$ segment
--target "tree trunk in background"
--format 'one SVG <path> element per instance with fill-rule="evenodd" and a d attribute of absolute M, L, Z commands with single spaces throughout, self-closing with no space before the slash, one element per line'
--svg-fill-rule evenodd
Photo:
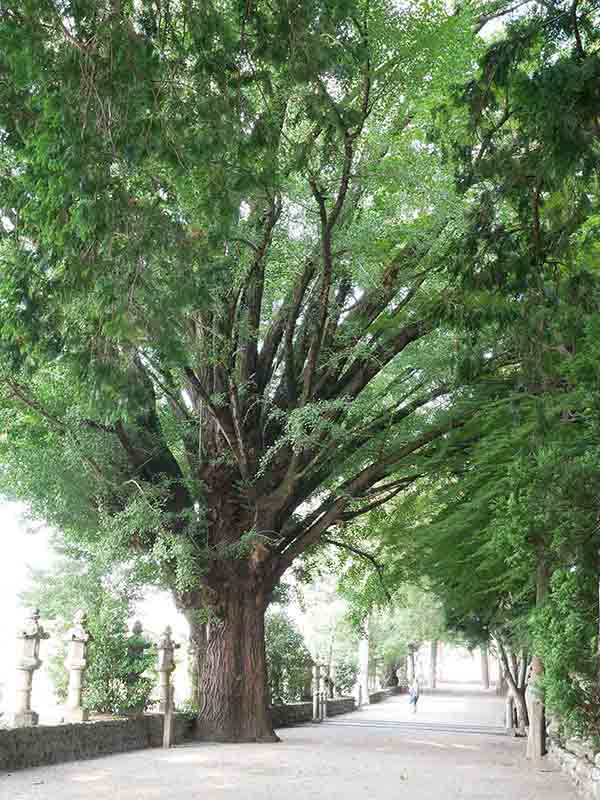
<path fill-rule="evenodd" d="M 429 683 L 431 688 L 435 690 L 437 683 L 437 668 L 438 646 L 438 641 L 434 639 L 431 643 L 430 660 L 430 670 Z"/>
<path fill-rule="evenodd" d="M 504 696 L 508 690 L 508 683 L 506 679 L 505 671 L 502 659 L 499 654 L 497 657 L 498 671 L 499 678 L 498 680 L 498 684 L 496 688 L 496 694 L 500 696 Z"/>
<path fill-rule="evenodd" d="M 534 760 L 539 759 L 546 754 L 546 728 L 544 698 L 540 683 L 543 672 L 543 665 L 539 655 L 533 654 L 530 677 L 525 694 L 529 719 L 529 729 L 527 745 L 527 758 Z M 543 542 L 539 542 L 538 547 L 538 557 L 536 603 L 536 608 L 541 608 L 546 600 L 549 584 L 549 570 Z"/>
<path fill-rule="evenodd" d="M 399 680 L 397 675 L 397 671 L 400 665 L 396 661 L 387 667 L 384 679 L 384 688 L 397 687 L 399 684 Z"/>
<path fill-rule="evenodd" d="M 369 704 L 369 644 L 368 625 L 367 632 L 359 642 L 358 656 L 359 666 L 359 685 L 361 688 L 361 698 L 362 704 Z"/>
<path fill-rule="evenodd" d="M 200 686 L 203 667 L 206 656 L 207 640 L 207 624 L 200 619 L 201 610 L 196 609 L 183 609 L 184 615 L 189 625 L 189 637 L 190 641 L 189 648 L 189 660 L 188 664 L 190 680 L 190 701 L 194 707 L 200 708 Z"/>
<path fill-rule="evenodd" d="M 490 688 L 489 669 L 489 656 L 488 647 L 486 643 L 480 647 L 481 666 L 481 670 L 482 682 L 484 689 L 488 690 Z"/>
<path fill-rule="evenodd" d="M 415 656 L 413 648 L 409 648 L 409 653 L 407 659 L 407 675 L 409 686 L 416 677 L 416 671 Z"/>
<path fill-rule="evenodd" d="M 264 618 L 267 605 L 265 592 L 258 581 L 231 580 L 213 593 L 212 619 L 208 627 L 207 648 L 201 680 L 201 704 L 196 726 L 196 736 L 216 741 L 247 742 L 279 741 L 273 730 L 269 711 L 264 632 Z"/>
<path fill-rule="evenodd" d="M 335 684 L 336 680 L 335 669 L 336 671 L 335 656 L 335 637 L 336 635 L 335 626 L 333 626 L 330 637 L 328 657 L 328 682 L 327 686 L 329 699 L 333 699 L 336 689 Z"/>
<path fill-rule="evenodd" d="M 517 716 L 520 733 L 524 735 L 526 726 L 528 722 L 528 711 L 523 692 L 519 688 L 517 681 L 518 679 L 516 659 L 512 659 L 512 653 L 510 659 L 503 644 L 499 641 L 497 645 L 507 683 L 517 711 Z M 514 662 L 514 672 L 512 671 L 510 662 Z"/>

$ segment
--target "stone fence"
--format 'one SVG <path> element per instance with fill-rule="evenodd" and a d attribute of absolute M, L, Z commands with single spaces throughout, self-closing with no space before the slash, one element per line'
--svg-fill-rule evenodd
<path fill-rule="evenodd" d="M 271 708 L 271 716 L 274 728 L 279 728 L 292 726 L 298 724 L 310 722 L 313 720 L 313 702 L 302 702 L 275 706 Z M 327 700 L 327 717 L 351 712 L 356 710 L 356 702 L 354 697 L 344 697 L 340 698 Z"/>
<path fill-rule="evenodd" d="M 17 687 L 14 712 L 9 719 L 12 728 L 0 730 L 0 769 L 11 770 L 87 758 L 155 746 L 170 747 L 192 733 L 193 723 L 188 716 L 175 713 L 171 676 L 175 667 L 175 650 L 181 646 L 173 641 L 170 627 L 166 627 L 157 644 L 157 666 L 160 701 L 159 714 L 139 714 L 121 719 L 88 722 L 89 713 L 82 703 L 90 637 L 86 627 L 86 614 L 79 610 L 66 638 L 68 647 L 65 665 L 69 673 L 68 696 L 65 711 L 65 724 L 39 726 L 39 716 L 32 707 L 33 676 L 41 665 L 39 644 L 50 637 L 40 623 L 40 615 L 36 609 L 18 631 Z M 306 722 L 321 722 L 332 716 L 353 711 L 364 703 L 360 687 L 356 697 L 329 699 L 330 683 L 324 666 L 315 662 L 312 672 L 312 702 L 276 706 L 271 710 L 275 728 Z M 380 690 L 369 695 L 369 703 L 378 702 L 401 690 L 397 689 Z M 141 650 L 149 644 L 141 643 L 141 623 L 135 623 L 132 647 Z"/>
<path fill-rule="evenodd" d="M 271 717 L 275 728 L 289 727 L 298 724 L 314 721 L 312 702 L 295 703 L 271 707 Z M 327 706 L 326 717 L 329 717 L 352 712 L 357 710 L 356 698 L 352 697 L 342 697 L 327 700 Z M 398 687 L 394 687 L 377 691 L 369 694 L 369 704 L 379 703 L 395 694 L 399 694 L 404 690 Z"/>
<path fill-rule="evenodd" d="M 403 691 L 398 687 L 392 687 L 394 688 L 384 689 L 369 694 L 369 703 L 373 704 L 381 702 L 389 698 L 393 694 L 398 694 Z"/>
<path fill-rule="evenodd" d="M 581 739 L 571 738 L 561 742 L 555 734 L 551 734 L 548 741 L 548 750 L 551 758 L 572 781 L 578 794 L 587 800 L 600 800 L 600 751 L 589 741 Z"/>
<path fill-rule="evenodd" d="M 0 770 L 8 771 L 69 761 L 75 761 L 163 745 L 163 714 L 146 714 L 130 718 L 55 725 L 42 725 L 0 730 Z M 187 715 L 174 714 L 173 743 L 180 743 L 191 734 L 192 722 Z"/>
<path fill-rule="evenodd" d="M 69 761 L 75 761 L 134 750 L 162 746 L 164 742 L 164 714 L 144 714 L 122 719 L 91 721 L 71 724 L 43 725 L 0 730 L 0 770 L 8 771 Z M 280 728 L 313 721 L 313 702 L 274 706 L 271 711 L 274 728 Z M 193 736 L 193 719 L 183 714 L 174 714 L 171 743 L 178 744 Z M 356 711 L 356 702 L 352 696 L 327 700 L 326 716 L 333 716 Z M 396 687 L 369 694 L 370 702 L 379 702 L 402 691 Z"/>

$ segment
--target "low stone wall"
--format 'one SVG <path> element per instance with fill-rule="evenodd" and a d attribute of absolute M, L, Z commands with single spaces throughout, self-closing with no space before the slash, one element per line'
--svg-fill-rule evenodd
<path fill-rule="evenodd" d="M 0 770 L 14 770 L 69 761 L 76 761 L 111 754 L 152 747 L 162 746 L 162 716 L 155 713 L 131 718 L 49 726 L 45 725 L 33 727 L 0 730 Z M 190 734 L 191 723 L 185 715 L 176 715 L 175 721 L 174 742 L 181 742 Z"/>
<path fill-rule="evenodd" d="M 554 737 L 549 740 L 549 754 L 553 761 L 559 765 L 561 769 L 572 781 L 577 792 L 587 800 L 600 800 L 600 753 L 596 752 L 591 742 L 579 739 L 568 739 L 562 742 Z"/>
<path fill-rule="evenodd" d="M 271 715 L 272 723 L 274 728 L 281 728 L 312 721 L 312 714 L 313 706 L 312 702 L 302 702 L 283 705 L 279 705 L 271 707 Z"/>
<path fill-rule="evenodd" d="M 402 693 L 402 688 L 398 687 L 392 687 L 380 690 L 369 694 L 369 700 L 370 704 L 373 704 L 381 702 L 387 699 L 391 696 Z"/>
<path fill-rule="evenodd" d="M 271 709 L 271 716 L 274 728 L 278 728 L 287 727 L 312 721 L 313 705 L 311 701 L 291 704 L 274 706 Z M 328 716 L 335 716 L 341 714 L 352 712 L 356 709 L 355 699 L 352 697 L 345 697 L 328 700 L 327 711 Z"/>
<path fill-rule="evenodd" d="M 146 714 L 137 717 L 70 724 L 44 725 L 28 728 L 0 729 L 0 770 L 7 771 L 71 761 L 75 761 L 162 745 L 162 714 Z M 272 707 L 271 712 L 274 728 L 280 728 L 310 722 L 312 718 L 312 701 Z M 356 708 L 355 700 L 352 696 L 328 700 L 326 713 L 330 716 L 353 712 Z M 192 723 L 186 715 L 175 715 L 174 743 L 180 743 L 191 736 Z M 371 693 L 370 703 L 380 702 L 401 691 L 398 687 Z"/>
<path fill-rule="evenodd" d="M 327 713 L 329 717 L 352 712 L 356 710 L 356 702 L 354 697 L 344 697 L 331 700 L 329 700 L 327 704 Z"/>

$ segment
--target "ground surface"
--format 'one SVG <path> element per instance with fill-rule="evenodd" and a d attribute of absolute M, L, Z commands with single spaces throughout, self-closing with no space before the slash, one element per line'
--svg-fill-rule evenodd
<path fill-rule="evenodd" d="M 524 760 L 524 742 L 500 735 L 504 702 L 490 693 L 477 692 L 466 687 L 443 687 L 439 692 L 421 697 L 417 714 L 413 716 L 403 695 L 320 725 L 307 725 L 281 731 L 282 742 L 275 745 L 220 745 L 197 743 L 180 746 L 169 751 L 149 750 L 91 760 L 0 775 L 0 796 L 1 800 L 201 800 L 397 800 L 574 800 L 575 795 L 568 782 L 550 762 L 535 770 Z"/>

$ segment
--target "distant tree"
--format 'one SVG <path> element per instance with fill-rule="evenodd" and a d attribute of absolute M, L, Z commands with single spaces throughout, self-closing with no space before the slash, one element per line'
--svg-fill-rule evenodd
<path fill-rule="evenodd" d="M 302 635 L 290 618 L 284 611 L 273 611 L 266 614 L 265 633 L 267 671 L 271 704 L 294 702 L 301 700 L 307 683 L 307 674 L 311 675 L 312 659 L 304 643 Z"/>

